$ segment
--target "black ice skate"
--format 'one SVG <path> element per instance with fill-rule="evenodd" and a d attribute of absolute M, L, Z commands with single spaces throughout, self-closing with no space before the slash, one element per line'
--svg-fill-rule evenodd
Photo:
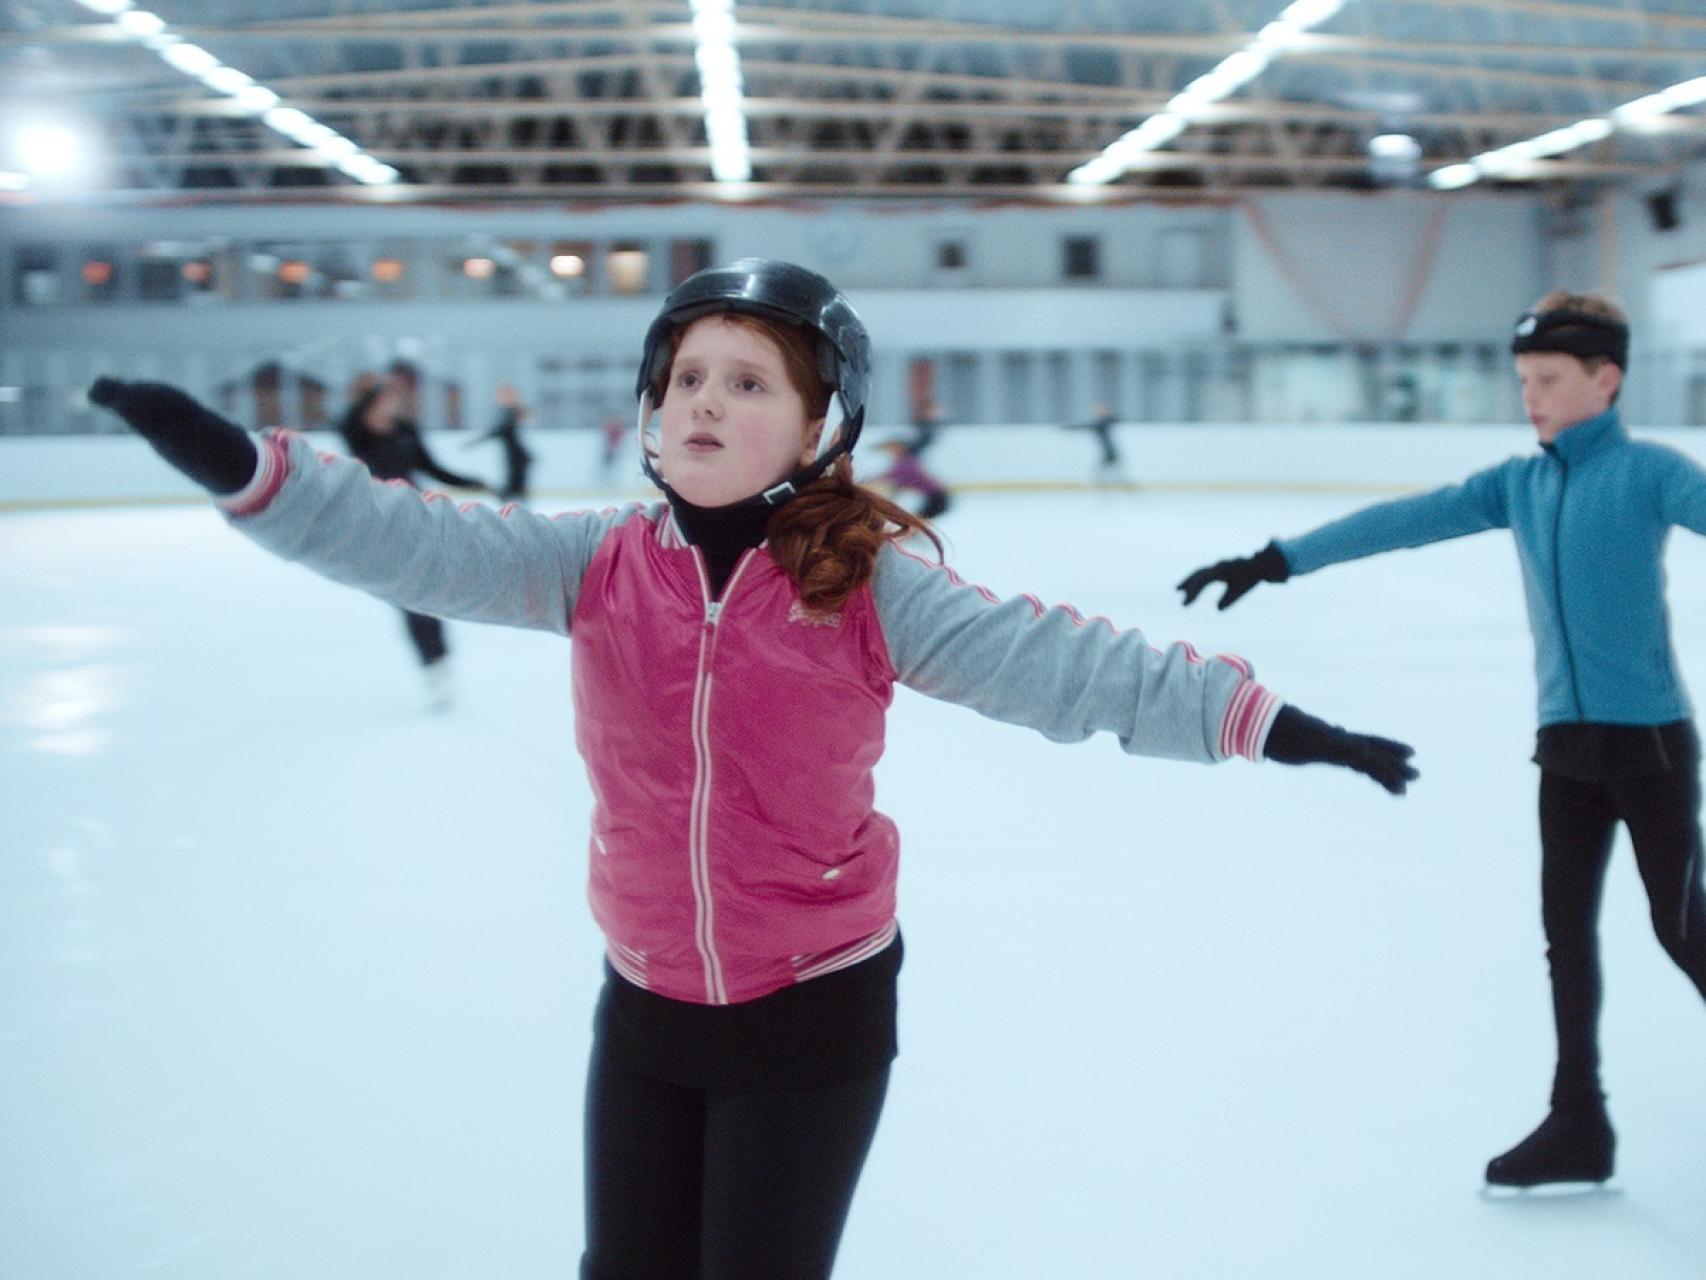
<path fill-rule="evenodd" d="M 1487 1167 L 1486 1181 L 1491 1187 L 1528 1188 L 1566 1183 L 1603 1183 L 1613 1175 L 1616 1136 L 1602 1106 L 1555 1108 L 1532 1134 L 1508 1151 L 1494 1158 Z"/>

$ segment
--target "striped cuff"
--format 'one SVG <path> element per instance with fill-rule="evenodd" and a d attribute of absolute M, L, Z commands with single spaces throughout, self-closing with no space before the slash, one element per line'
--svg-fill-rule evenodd
<path fill-rule="evenodd" d="M 1267 738 L 1278 711 L 1284 704 L 1283 700 L 1255 681 L 1248 678 L 1239 684 L 1228 704 L 1223 717 L 1219 738 L 1220 753 L 1222 757 L 1240 756 L 1253 761 L 1261 760 Z"/>
<path fill-rule="evenodd" d="M 267 507 L 283 485 L 288 473 L 288 445 L 282 433 L 270 433 L 255 439 L 257 458 L 256 472 L 244 487 L 236 492 L 217 498 L 217 505 L 229 515 L 240 517 L 256 514 Z"/>

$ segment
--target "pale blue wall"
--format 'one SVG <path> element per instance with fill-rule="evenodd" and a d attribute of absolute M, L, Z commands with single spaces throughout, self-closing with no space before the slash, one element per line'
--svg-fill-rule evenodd
<path fill-rule="evenodd" d="M 1630 412 L 1656 422 L 1690 421 L 1697 340 L 1645 328 L 1647 286 L 1662 263 L 1706 255 L 1706 214 L 1697 177 L 1682 202 L 1683 228 L 1657 235 L 1637 194 L 1613 200 L 1611 232 L 1565 235 L 1538 195 L 1469 191 L 1447 200 L 1419 192 L 1275 195 L 1256 202 L 1272 243 L 1257 235 L 1250 210 L 1234 205 L 970 208 L 945 204 L 754 208 L 714 205 L 448 210 L 396 207 L 0 208 L 0 251 L 23 241 L 126 245 L 161 239 L 344 241 L 356 246 L 469 237 L 643 241 L 653 249 L 653 285 L 643 296 L 447 301 L 427 276 L 414 300 L 18 307 L 0 290 L 0 386 L 33 386 L 32 413 L 70 430 L 95 420 L 78 406 L 75 393 L 97 372 L 173 378 L 203 392 L 279 355 L 333 387 L 399 353 L 417 358 L 435 384 L 460 386 L 476 423 L 500 380 L 543 395 L 552 377 L 572 381 L 575 399 L 555 420 L 585 426 L 605 407 L 624 407 L 640 338 L 664 288 L 670 240 L 706 237 L 721 260 L 751 254 L 793 259 L 823 271 L 849 292 L 871 321 L 878 357 L 873 419 L 894 422 L 906 417 L 906 366 L 916 358 L 934 359 L 951 415 L 970 422 L 1077 418 L 1102 399 L 1135 420 L 1333 420 L 1382 413 L 1399 378 L 1421 383 L 1423 419 L 1512 420 L 1517 412 L 1502 352 L 1512 319 L 1552 284 L 1596 284 L 1600 261 L 1612 261 L 1618 289 L 1637 316 L 1638 352 L 1672 354 L 1631 387 Z M 1100 238 L 1103 276 L 1095 285 L 1061 279 L 1062 240 L 1076 234 Z M 1439 244 L 1407 324 L 1400 326 L 1402 295 L 1442 208 Z M 936 266 L 937 243 L 949 237 L 964 243 L 968 267 L 947 273 Z M 0 429 L 19 430 L 21 406 L 0 393 Z M 427 419 L 442 418 L 442 397 L 431 400 Z"/>
<path fill-rule="evenodd" d="M 1531 303 L 1541 286 L 1541 267 L 1531 206 L 1526 199 L 1465 193 L 1448 200 L 1415 191 L 1360 196 L 1301 195 L 1266 197 L 1256 205 L 1271 235 L 1264 239 L 1249 212 L 1233 214 L 1235 296 L 1241 335 L 1256 339 L 1318 342 L 1402 340 L 1431 343 L 1505 340 L 1515 317 Z M 1431 261 L 1420 296 L 1403 325 L 1404 295 L 1414 272 Z M 1437 216 L 1443 217 L 1434 254 L 1426 256 Z"/>

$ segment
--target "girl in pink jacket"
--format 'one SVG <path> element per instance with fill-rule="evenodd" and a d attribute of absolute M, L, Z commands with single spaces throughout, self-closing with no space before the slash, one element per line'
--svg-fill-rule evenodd
<path fill-rule="evenodd" d="M 821 276 L 789 264 L 750 259 L 699 273 L 672 292 L 648 333 L 637 383 L 643 464 L 665 501 L 549 518 L 374 482 L 357 462 L 316 453 L 288 432 L 252 437 L 169 386 L 101 379 L 90 392 L 214 494 L 236 528 L 273 551 L 413 611 L 570 635 L 576 735 L 594 795 L 588 897 L 608 944 L 585 1107 L 587 1242 L 582 1277 L 827 1277 L 885 1094 L 895 1043 L 895 988 L 903 950 L 894 910 L 899 841 L 893 822 L 874 809 L 872 771 L 882 751 L 885 715 L 896 682 L 1067 742 L 1108 730 L 1132 753 L 1215 762 L 1234 756 L 1349 766 L 1398 794 L 1415 775 L 1406 745 L 1338 729 L 1279 702 L 1237 657 L 1205 659 L 1185 643 L 1167 647 L 1025 596 L 1003 602 L 915 548 L 934 537 L 922 521 L 853 481 L 850 455 L 863 423 L 870 359 L 867 332 L 846 300 Z"/>

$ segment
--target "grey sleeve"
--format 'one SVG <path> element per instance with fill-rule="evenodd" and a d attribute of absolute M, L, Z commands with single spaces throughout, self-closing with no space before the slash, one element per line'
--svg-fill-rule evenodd
<path fill-rule="evenodd" d="M 1258 760 L 1280 700 L 1256 682 L 1244 660 L 1224 655 L 1207 661 L 1186 643 L 1156 650 L 1138 630 L 1117 630 L 1103 618 L 1086 619 L 1069 607 L 1046 608 L 1032 595 L 1003 600 L 892 542 L 880 552 L 873 587 L 878 615 L 899 681 L 924 694 L 971 708 L 993 719 L 1029 727 L 1058 742 L 1080 741 L 1100 729 L 1113 733 L 1129 753 L 1213 763 L 1235 755 Z"/>
<path fill-rule="evenodd" d="M 243 491 L 220 501 L 228 520 L 238 531 L 275 554 L 403 608 L 435 616 L 568 633 L 580 583 L 596 546 L 613 528 L 642 510 L 638 505 L 600 512 L 571 512 L 551 519 L 512 504 L 500 510 L 474 501 L 459 505 L 440 493 L 373 479 L 363 464 L 337 455 L 316 453 L 304 440 L 289 433 L 273 433 L 256 440 L 261 456 L 255 478 Z"/>

